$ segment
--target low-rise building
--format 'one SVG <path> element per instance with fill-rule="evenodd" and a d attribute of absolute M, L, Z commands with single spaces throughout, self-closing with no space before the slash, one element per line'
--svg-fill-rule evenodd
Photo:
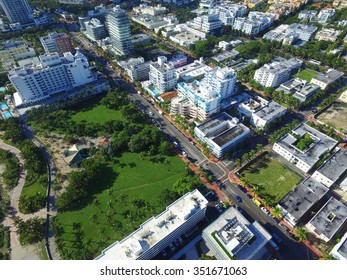
<path fill-rule="evenodd" d="M 325 8 L 321 10 L 317 16 L 316 19 L 318 22 L 324 24 L 328 22 L 328 20 L 334 16 L 336 12 L 335 9 L 331 8 Z"/>
<path fill-rule="evenodd" d="M 300 40 L 301 42 L 302 40 L 301 45 L 306 42 L 310 40 L 312 36 L 317 29 L 317 27 L 316 26 L 293 23 L 295 24 L 287 25 L 283 24 L 279 26 L 275 29 L 270 31 L 263 36 L 263 38 L 274 41 L 278 41 L 279 42 L 283 41 L 283 44 L 293 44 Z"/>
<path fill-rule="evenodd" d="M 131 36 L 131 40 L 133 45 L 135 46 L 136 45 L 144 45 L 151 42 L 151 39 L 147 34 L 143 33 L 137 33 L 139 34 L 135 34 Z"/>
<path fill-rule="evenodd" d="M 218 260 L 229 260 L 233 259 L 242 260 L 259 260 L 268 250 L 264 247 L 272 237 L 260 224 L 258 221 L 251 223 L 237 210 L 232 207 L 227 210 L 215 221 L 203 230 L 202 236 L 207 246 Z"/>
<path fill-rule="evenodd" d="M 165 14 L 169 11 L 168 10 L 167 8 L 160 5 L 153 6 L 149 6 L 146 4 L 141 4 L 138 6 L 133 8 L 133 11 L 137 14 L 145 14 L 153 16 L 156 16 Z"/>
<path fill-rule="evenodd" d="M 313 173 L 312 177 L 326 186 L 330 188 L 334 183 L 342 177 L 345 177 L 342 175 L 346 175 L 347 167 L 347 151 L 344 149 L 340 149 L 335 153 L 328 159 L 325 162 L 322 166 Z"/>
<path fill-rule="evenodd" d="M 318 12 L 314 10 L 304 10 L 300 12 L 298 16 L 298 19 L 310 21 L 316 16 Z"/>
<path fill-rule="evenodd" d="M 307 81 L 297 78 L 293 78 L 282 84 L 275 90 L 283 92 L 286 94 L 289 94 L 296 98 L 300 101 L 300 103 L 304 102 L 307 100 L 317 92 L 320 88 L 320 87 L 316 85 L 311 83 L 307 83 Z"/>
<path fill-rule="evenodd" d="M 211 152 L 218 158 L 221 158 L 224 154 L 233 149 L 238 145 L 247 139 L 250 135 L 250 129 L 240 123 L 238 119 L 232 117 L 224 112 L 219 115 L 206 122 L 195 127 L 194 132 L 195 137 L 204 143 L 206 143 Z"/>
<path fill-rule="evenodd" d="M 221 63 L 226 60 L 229 60 L 235 58 L 239 55 L 239 52 L 235 50 L 229 50 L 231 51 L 226 51 L 212 57 L 212 59 L 220 63 Z"/>
<path fill-rule="evenodd" d="M 181 197 L 170 205 L 165 208 L 167 209 L 157 216 L 151 218 L 142 224 L 139 229 L 138 229 L 120 241 L 117 241 L 102 251 L 102 253 L 95 260 L 149 260 L 157 255 L 171 243 L 175 240 L 188 232 L 192 229 L 204 218 L 208 201 L 205 198 L 197 189 Z"/>
<path fill-rule="evenodd" d="M 183 66 L 187 64 L 187 56 L 183 55 L 185 54 L 178 53 L 178 54 L 173 55 L 170 61 L 176 69 L 177 68 Z"/>
<path fill-rule="evenodd" d="M 206 33 L 202 32 L 203 31 L 196 30 L 190 27 L 185 24 L 181 24 L 176 27 L 176 29 L 178 33 L 170 36 L 169 39 L 174 42 L 188 49 L 190 49 L 194 46 L 196 42 L 203 40 L 206 38 Z"/>
<path fill-rule="evenodd" d="M 131 58 L 125 61 L 119 61 L 118 63 L 126 72 L 132 81 L 141 81 L 148 80 L 149 76 L 150 66 L 150 62 L 145 62 L 144 58 L 143 57 L 139 57 L 137 58 Z"/>
<path fill-rule="evenodd" d="M 333 197 L 331 197 L 326 203 L 306 225 L 306 228 L 315 234 L 319 238 L 325 241 L 325 242 L 329 242 L 336 234 L 341 228 L 343 228 L 346 223 L 347 219 L 347 206 L 346 206 Z"/>
<path fill-rule="evenodd" d="M 242 94 L 247 96 L 245 101 L 240 103 L 238 107 L 238 112 L 241 116 L 245 116 L 250 118 L 251 124 L 256 127 L 261 129 L 278 119 L 285 115 L 287 109 L 284 107 L 273 101 L 268 101 L 258 96 L 257 97 L 253 97 L 246 94 Z"/>
<path fill-rule="evenodd" d="M 233 30 L 238 30 L 248 35 L 256 35 L 271 26 L 275 19 L 273 15 L 268 14 L 260 12 L 251 12 L 248 14 L 248 18 L 239 17 L 234 20 Z"/>
<path fill-rule="evenodd" d="M 314 166 L 326 153 L 331 151 L 336 146 L 338 142 L 330 137 L 313 128 L 306 124 L 301 124 L 289 133 L 284 136 L 274 144 L 273 149 L 276 152 L 287 160 L 306 173 L 310 171 Z"/>
<path fill-rule="evenodd" d="M 312 77 L 311 83 L 312 83 L 319 86 L 322 90 L 325 90 L 328 86 L 336 81 L 341 78 L 344 74 L 343 72 L 340 72 L 334 69 L 329 69 L 326 74 L 320 74 L 313 78 Z"/>
<path fill-rule="evenodd" d="M 315 39 L 319 41 L 321 40 L 334 42 L 336 41 L 338 36 L 340 35 L 342 31 L 341 30 L 337 30 L 332 28 L 323 28 L 322 30 L 318 31 L 315 37 Z"/>
<path fill-rule="evenodd" d="M 254 77 L 255 80 L 265 87 L 277 87 L 288 80 L 291 74 L 292 70 L 299 69 L 302 65 L 302 61 L 295 58 L 292 58 L 288 60 L 282 59 L 277 59 L 273 62 L 269 64 L 266 64 L 257 70 L 256 71 Z"/>
<path fill-rule="evenodd" d="M 62 54 L 66 52 L 69 52 L 74 53 L 75 51 L 72 45 L 70 37 L 67 34 L 63 33 L 52 32 L 45 36 L 40 37 L 40 41 L 46 53 L 50 53 L 57 52 L 60 54 Z"/>
<path fill-rule="evenodd" d="M 347 231 L 341 239 L 340 242 L 336 244 L 330 253 L 332 256 L 338 260 L 347 260 Z M 347 4 L 347 1 L 346 2 Z"/>
<path fill-rule="evenodd" d="M 282 209 L 283 217 L 286 221 L 294 227 L 299 224 L 310 216 L 311 212 L 319 207 L 320 203 L 329 190 L 329 189 L 319 182 L 311 177 L 307 177 L 304 181 L 300 183 L 283 198 L 282 198 L 278 204 L 278 206 Z"/>
<path fill-rule="evenodd" d="M 3 43 L 2 44 L 2 48 L 0 51 L 0 59 L 1 61 L 22 59 L 35 56 L 35 50 L 26 43 L 22 41 L 7 41 Z"/>

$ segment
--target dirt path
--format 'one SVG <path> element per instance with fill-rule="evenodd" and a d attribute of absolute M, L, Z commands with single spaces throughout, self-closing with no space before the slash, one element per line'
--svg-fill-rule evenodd
<path fill-rule="evenodd" d="M 8 215 L 5 219 L 3 223 L 6 226 L 10 228 L 11 254 L 11 259 L 15 260 L 22 259 L 40 259 L 39 255 L 37 254 L 35 249 L 35 245 L 31 246 L 31 245 L 23 247 L 20 244 L 17 232 L 17 228 L 14 224 L 14 218 L 17 216 L 24 220 L 37 216 L 42 218 L 46 218 L 46 213 L 45 208 L 35 213 L 31 214 L 23 214 L 19 212 L 18 206 L 20 195 L 26 180 L 27 173 L 26 169 L 19 174 L 19 178 L 16 186 L 9 194 L 11 202 L 10 205 L 10 210 Z M 20 150 L 3 142 L 4 141 L 0 140 L 0 148 L 9 151 L 15 155 L 19 161 L 20 165 L 24 167 L 24 159 L 22 158 Z"/>

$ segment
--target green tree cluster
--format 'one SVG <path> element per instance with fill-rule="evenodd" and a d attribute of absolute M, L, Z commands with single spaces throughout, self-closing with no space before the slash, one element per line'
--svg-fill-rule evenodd
<path fill-rule="evenodd" d="M 45 220 L 42 218 L 35 217 L 27 220 L 25 221 L 18 217 L 17 216 L 14 220 L 15 224 L 18 229 L 19 236 L 19 240 L 22 245 L 29 244 L 37 243 L 43 239 L 44 235 Z"/>
<path fill-rule="evenodd" d="M 0 162 L 4 164 L 5 166 L 5 171 L 1 174 L 0 175 L 2 178 L 4 184 L 10 189 L 14 188 L 16 185 L 18 180 L 19 164 L 17 158 L 10 152 L 0 149 Z"/>

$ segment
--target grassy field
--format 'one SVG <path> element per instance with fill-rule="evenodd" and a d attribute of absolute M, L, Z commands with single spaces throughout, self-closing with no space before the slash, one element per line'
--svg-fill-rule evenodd
<path fill-rule="evenodd" d="M 40 185 L 40 180 L 46 180 L 47 182 L 47 177 L 46 173 L 45 175 L 38 176 L 36 173 L 35 176 L 32 177 L 32 180 L 26 180 L 25 184 L 22 190 L 21 195 L 26 195 L 30 196 L 35 195 L 38 191 L 42 193 L 46 193 L 46 188 L 42 187 L 41 183 Z"/>
<path fill-rule="evenodd" d="M 240 174 L 247 179 L 252 185 L 257 185 L 263 187 L 262 193 L 264 193 L 275 196 L 275 202 L 277 202 L 282 198 L 296 185 L 301 181 L 301 177 L 295 173 L 285 167 L 279 162 L 267 154 L 259 158 Z"/>
<path fill-rule="evenodd" d="M 90 106 L 82 110 L 76 112 L 71 118 L 74 121 L 79 122 L 83 121 L 92 122 L 100 124 L 104 124 L 107 120 L 121 120 L 122 118 L 121 114 L 119 110 L 115 110 L 109 109 L 102 105 L 96 105 L 94 106 Z"/>
<path fill-rule="evenodd" d="M 297 77 L 301 79 L 306 80 L 308 82 L 310 82 L 312 78 L 313 78 L 318 74 L 315 71 L 307 69 L 305 69 L 301 71 L 296 74 L 295 77 Z"/>
<path fill-rule="evenodd" d="M 163 210 L 157 203 L 158 201 L 157 196 L 165 188 L 172 189 L 175 182 L 180 178 L 184 176 L 185 169 L 185 165 L 179 157 L 175 156 L 171 157 L 167 157 L 157 161 L 146 159 L 140 159 L 139 154 L 131 153 L 126 153 L 109 165 L 110 169 L 104 172 L 98 186 L 99 192 L 92 194 L 88 202 L 81 202 L 80 208 L 76 210 L 58 213 L 57 218 L 64 228 L 65 233 L 62 235 L 66 241 L 65 246 L 72 250 L 77 250 L 76 245 L 76 240 L 77 236 L 73 228 L 73 223 L 80 222 L 84 240 L 90 240 L 96 256 L 107 246 L 129 234 L 148 218 L 159 213 Z M 132 202 L 132 198 L 140 198 L 154 205 L 153 209 L 149 211 L 142 209 L 138 210 Z M 94 212 L 97 216 L 97 220 L 93 222 L 90 218 Z M 100 202 L 99 207 L 90 202 L 95 199 Z M 118 201 L 121 194 L 126 194 L 127 198 Z M 130 214 L 126 217 L 124 210 L 129 210 Z M 112 213 L 111 218 L 107 219 L 107 213 Z M 115 224 L 120 222 L 122 225 L 115 228 Z M 112 202 L 112 207 L 108 204 Z"/>

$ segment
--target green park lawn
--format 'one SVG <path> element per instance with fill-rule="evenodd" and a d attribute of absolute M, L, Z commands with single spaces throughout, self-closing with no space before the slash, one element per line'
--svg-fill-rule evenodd
<path fill-rule="evenodd" d="M 241 174 L 244 178 L 249 181 L 251 185 L 256 185 L 262 188 L 261 193 L 266 194 L 272 195 L 276 198 L 274 202 L 277 202 L 281 199 L 300 182 L 302 178 L 298 175 L 284 166 L 278 161 L 274 158 L 267 154 L 262 156 L 244 170 Z"/>
<path fill-rule="evenodd" d="M 299 78 L 303 80 L 307 80 L 305 81 L 310 82 L 312 78 L 313 78 L 318 75 L 317 74 L 315 71 L 307 69 L 303 69 L 305 70 L 302 70 L 295 75 L 295 77 Z"/>
<path fill-rule="evenodd" d="M 46 188 L 42 187 L 42 186 L 39 181 L 41 177 L 37 177 L 30 180 L 26 180 L 25 184 L 22 190 L 21 195 L 33 196 L 34 195 L 38 192 L 44 193 L 45 195 L 46 191 Z M 41 176 L 44 177 L 45 181 L 47 177 L 47 176 L 46 174 Z M 35 175 L 37 175 L 36 173 Z"/>
<path fill-rule="evenodd" d="M 92 122 L 100 124 L 104 124 L 107 120 L 122 120 L 122 118 L 121 114 L 119 110 L 115 110 L 109 109 L 102 105 L 98 104 L 93 106 L 88 106 L 88 107 L 82 110 L 77 111 L 76 113 L 72 115 L 71 119 L 74 121 L 79 122 L 83 121 Z"/>
<path fill-rule="evenodd" d="M 58 212 L 57 216 L 57 220 L 64 228 L 64 232 L 63 237 L 65 241 L 64 247 L 76 251 L 78 246 L 76 241 L 77 235 L 73 227 L 73 223 L 81 223 L 81 232 L 85 241 L 90 240 L 91 247 L 95 253 L 95 257 L 105 248 L 117 240 L 120 240 L 139 227 L 139 225 L 151 217 L 163 211 L 163 207 L 158 204 L 158 195 L 164 188 L 173 189 L 173 184 L 179 179 L 184 176 L 186 166 L 178 156 L 163 157 L 161 162 L 156 162 L 146 158 L 140 158 L 140 155 L 135 153 L 125 153 L 113 162 L 109 164 L 110 169 L 105 171 L 102 175 L 99 182 L 98 191 L 90 195 L 89 201 L 82 201 L 78 209 L 64 212 Z M 132 198 L 140 198 L 154 205 L 152 210 L 137 209 L 132 202 Z M 123 201 L 119 201 L 119 197 L 122 193 L 128 196 Z M 97 220 L 93 221 L 90 217 L 94 212 L 97 216 Z M 123 212 L 128 209 L 131 214 L 126 218 Z M 116 222 L 121 222 L 121 226 L 114 227 Z M 99 206 L 93 203 L 94 200 L 100 201 Z M 111 218 L 107 218 L 107 213 L 112 213 Z M 107 203 L 112 202 L 112 207 Z"/>

